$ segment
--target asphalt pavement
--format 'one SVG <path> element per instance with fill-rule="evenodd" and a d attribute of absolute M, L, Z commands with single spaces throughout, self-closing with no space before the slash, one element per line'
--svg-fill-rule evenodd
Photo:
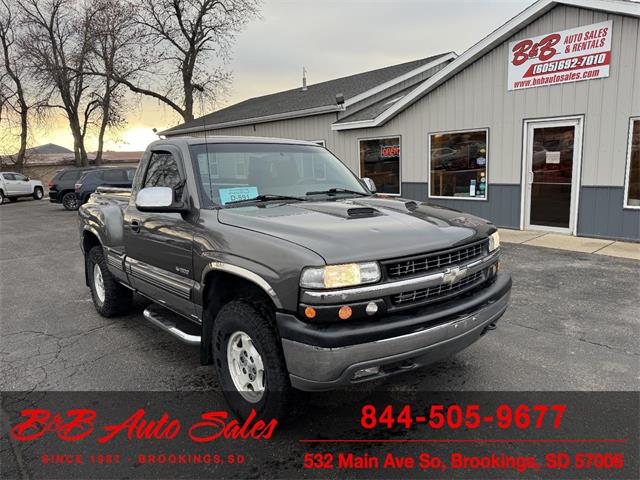
<path fill-rule="evenodd" d="M 187 346 L 149 324 L 142 318 L 143 300 L 138 300 L 135 312 L 125 317 L 105 320 L 95 312 L 84 278 L 76 214 L 46 200 L 36 201 L 28 199 L 0 205 L 0 390 L 196 390 L 219 389 L 213 366 L 200 366 L 197 348 Z M 640 262 L 636 261 L 522 245 L 505 244 L 500 268 L 513 274 L 512 304 L 494 331 L 463 352 L 422 370 L 387 379 L 375 385 L 390 389 L 451 390 L 638 390 L 640 386 Z"/>

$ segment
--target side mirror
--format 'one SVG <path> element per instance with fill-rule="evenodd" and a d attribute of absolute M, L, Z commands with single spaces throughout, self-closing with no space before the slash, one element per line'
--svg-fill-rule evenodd
<path fill-rule="evenodd" d="M 137 209 L 143 212 L 172 213 L 179 213 L 187 211 L 187 209 L 182 202 L 175 202 L 173 189 L 166 187 L 148 187 L 139 190 L 136 196 L 135 203 Z"/>
<path fill-rule="evenodd" d="M 372 179 L 367 177 L 365 177 L 361 179 L 364 184 L 372 193 L 376 193 L 377 191 L 376 185 Z"/>

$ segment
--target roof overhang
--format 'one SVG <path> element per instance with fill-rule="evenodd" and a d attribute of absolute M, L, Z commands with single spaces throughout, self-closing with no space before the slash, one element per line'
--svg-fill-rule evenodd
<path fill-rule="evenodd" d="M 250 125 L 256 124 L 303 117 L 343 111 L 345 109 L 344 105 L 338 105 L 334 104 L 301 110 L 286 112 L 270 115 L 237 120 L 233 121 L 214 124 L 208 124 L 204 123 L 198 126 L 179 129 L 170 129 L 158 132 L 158 135 L 173 136 L 194 133 L 211 130 Z"/>
<path fill-rule="evenodd" d="M 359 94 L 348 99 L 341 105 L 336 104 L 258 117 L 253 117 L 227 122 L 223 122 L 215 124 L 204 124 L 200 126 L 185 128 L 174 128 L 158 132 L 158 135 L 173 136 L 200 132 L 207 130 L 212 130 L 270 122 L 280 120 L 284 120 L 316 115 L 327 113 L 344 111 L 348 107 L 353 105 L 424 72 L 444 63 L 449 62 L 457 58 L 456 52 L 449 52 L 432 61 Z"/>
<path fill-rule="evenodd" d="M 558 5 L 564 5 L 594 10 L 598 10 L 628 16 L 640 17 L 640 3 L 621 0 L 539 0 L 470 48 L 433 76 L 421 84 L 392 106 L 373 119 L 341 123 L 335 123 L 331 126 L 332 130 L 344 130 L 376 127 L 382 125 L 400 112 L 462 70 L 529 24 Z"/>

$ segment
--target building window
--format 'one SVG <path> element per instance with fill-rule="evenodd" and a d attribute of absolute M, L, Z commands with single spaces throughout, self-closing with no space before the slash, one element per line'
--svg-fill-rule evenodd
<path fill-rule="evenodd" d="M 459 132 L 431 134 L 429 138 L 430 178 L 429 186 L 430 192 L 430 197 L 444 197 L 486 199 L 487 193 L 488 130 L 476 130 Z"/>
<path fill-rule="evenodd" d="M 372 179 L 375 183 L 378 193 L 395 194 L 400 194 L 400 174 L 401 154 L 400 137 L 389 137 L 377 139 L 360 140 L 359 146 L 360 156 L 360 169 L 361 177 L 367 177 Z"/>
<path fill-rule="evenodd" d="M 640 117 L 630 119 L 628 154 L 626 165 L 625 200 L 625 207 L 634 208 L 640 208 Z"/>

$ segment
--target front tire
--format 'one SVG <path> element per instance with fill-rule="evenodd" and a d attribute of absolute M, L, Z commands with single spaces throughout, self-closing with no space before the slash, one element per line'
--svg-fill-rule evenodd
<path fill-rule="evenodd" d="M 70 211 L 79 209 L 79 203 L 75 193 L 71 192 L 65 194 L 62 198 L 62 203 L 65 209 Z"/>
<path fill-rule="evenodd" d="M 44 198 L 43 189 L 39 187 L 38 188 L 37 186 L 34 190 L 33 197 L 36 200 L 42 200 L 43 196 Z"/>
<path fill-rule="evenodd" d="M 273 418 L 282 420 L 286 414 L 291 396 L 291 387 L 279 340 L 267 314 L 263 313 L 257 306 L 243 300 L 234 300 L 223 306 L 215 319 L 213 330 L 213 358 L 224 395 L 232 410 L 242 419 L 247 419 L 253 408 L 259 418 L 267 421 Z"/>
<path fill-rule="evenodd" d="M 107 318 L 127 313 L 130 309 L 132 304 L 132 292 L 116 281 L 108 269 L 102 246 L 95 246 L 90 251 L 86 260 L 86 265 L 93 302 L 95 307 L 99 314 Z"/>
<path fill-rule="evenodd" d="M 6 197 L 5 196 L 3 191 L 1 189 L 0 192 L 0 204 L 3 204 Z"/>

